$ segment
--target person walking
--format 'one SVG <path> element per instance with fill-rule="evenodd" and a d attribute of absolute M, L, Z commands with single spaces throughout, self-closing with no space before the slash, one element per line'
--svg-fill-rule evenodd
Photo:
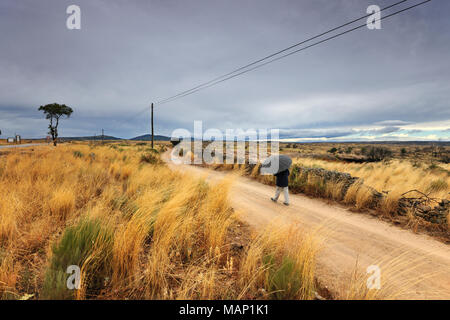
<path fill-rule="evenodd" d="M 290 173 L 288 169 L 284 170 L 275 174 L 276 180 L 276 189 L 275 196 L 271 198 L 272 201 L 277 202 L 281 192 L 282 190 L 284 195 L 284 200 L 283 204 L 287 206 L 289 206 L 289 194 L 288 187 L 289 175 Z"/>
<path fill-rule="evenodd" d="M 289 193 L 288 189 L 289 177 L 290 174 L 289 169 L 292 163 L 292 160 L 289 156 L 276 154 L 277 155 L 272 155 L 264 160 L 261 164 L 260 173 L 274 175 L 276 178 L 276 191 L 275 196 L 271 198 L 272 201 L 277 202 L 281 192 L 282 190 L 284 194 L 284 205 L 289 206 Z"/>

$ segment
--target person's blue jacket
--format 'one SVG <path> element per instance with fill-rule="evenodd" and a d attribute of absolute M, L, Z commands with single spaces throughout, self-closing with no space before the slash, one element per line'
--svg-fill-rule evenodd
<path fill-rule="evenodd" d="M 290 173 L 289 170 L 285 170 L 276 174 L 275 173 L 276 181 L 276 186 L 281 187 L 288 187 L 288 178 Z"/>

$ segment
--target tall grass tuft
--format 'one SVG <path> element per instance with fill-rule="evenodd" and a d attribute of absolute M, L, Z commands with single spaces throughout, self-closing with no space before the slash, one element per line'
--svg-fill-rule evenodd
<path fill-rule="evenodd" d="M 42 293 L 42 299 L 71 299 L 78 296 L 82 298 L 86 295 L 97 294 L 102 289 L 105 279 L 111 275 L 110 263 L 113 241 L 113 232 L 99 220 L 94 220 L 87 218 L 82 218 L 76 225 L 69 227 L 65 230 L 59 243 L 54 245 L 49 268 L 46 273 Z M 69 275 L 66 272 L 67 268 L 72 265 L 78 266 L 81 270 L 81 288 L 77 291 L 67 289 L 67 279 Z"/>
<path fill-rule="evenodd" d="M 250 292 L 255 291 L 259 288 L 264 288 L 265 298 L 276 299 L 313 299 L 315 288 L 315 275 L 316 257 L 321 247 L 320 240 L 316 237 L 315 232 L 305 233 L 298 229 L 298 227 L 274 223 L 261 233 L 252 241 L 240 267 L 240 284 L 243 289 L 241 296 L 245 297 Z"/>

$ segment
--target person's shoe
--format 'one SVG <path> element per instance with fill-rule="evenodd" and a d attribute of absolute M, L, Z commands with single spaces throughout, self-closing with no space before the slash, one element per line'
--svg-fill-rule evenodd
<path fill-rule="evenodd" d="M 283 204 L 287 206 L 289 206 L 289 203 L 284 202 Z"/>
<path fill-rule="evenodd" d="M 278 201 L 273 198 L 270 199 L 274 202 L 276 202 Z"/>

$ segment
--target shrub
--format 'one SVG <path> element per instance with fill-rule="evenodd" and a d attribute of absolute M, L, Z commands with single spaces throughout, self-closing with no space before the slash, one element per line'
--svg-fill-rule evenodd
<path fill-rule="evenodd" d="M 432 181 L 429 186 L 427 191 L 430 192 L 438 192 L 442 190 L 446 190 L 448 187 L 448 183 L 443 179 L 438 179 L 433 181 Z"/>
<path fill-rule="evenodd" d="M 153 164 L 157 164 L 161 163 L 159 156 L 154 153 L 145 153 L 141 155 L 141 157 L 140 162 L 143 163 Z"/>
<path fill-rule="evenodd" d="M 334 147 L 330 149 L 326 152 L 334 154 L 335 153 L 338 151 L 337 148 Z"/>
<path fill-rule="evenodd" d="M 156 149 L 154 148 L 148 148 L 147 151 L 150 152 L 157 154 L 161 153 Z"/>
<path fill-rule="evenodd" d="M 77 158 L 81 158 L 83 157 L 83 153 L 79 151 L 73 151 L 73 156 Z"/>
<path fill-rule="evenodd" d="M 392 155 L 392 151 L 390 149 L 382 147 L 372 147 L 368 149 L 366 148 L 361 149 L 361 153 L 366 156 L 367 156 L 370 161 L 381 161 L 385 159 L 386 159 Z"/>
<path fill-rule="evenodd" d="M 449 164 L 450 162 L 450 157 L 449 155 L 445 155 L 441 157 L 440 161 L 446 164 Z"/>
<path fill-rule="evenodd" d="M 166 151 L 167 149 L 168 148 L 164 145 L 161 145 L 159 148 L 159 152 L 162 153 Z"/>
<path fill-rule="evenodd" d="M 280 263 L 277 263 L 272 255 L 268 255 L 263 258 L 264 265 L 266 266 L 266 289 L 270 295 L 272 297 L 279 300 L 292 299 L 296 299 L 301 288 L 301 282 L 302 276 L 296 265 L 294 260 L 287 256 L 283 257 Z"/>
<path fill-rule="evenodd" d="M 53 246 L 52 255 L 49 268 L 46 272 L 44 282 L 42 293 L 42 298 L 47 299 L 74 299 L 75 290 L 69 290 L 66 283 L 69 275 L 66 271 L 68 266 L 74 265 L 79 266 L 82 271 L 81 279 L 82 277 L 81 291 L 94 296 L 104 285 L 105 278 L 110 275 L 109 261 L 112 249 L 113 239 L 113 233 L 107 227 L 103 226 L 100 220 L 94 219 L 82 219 L 76 225 L 66 228 L 59 243 Z"/>

